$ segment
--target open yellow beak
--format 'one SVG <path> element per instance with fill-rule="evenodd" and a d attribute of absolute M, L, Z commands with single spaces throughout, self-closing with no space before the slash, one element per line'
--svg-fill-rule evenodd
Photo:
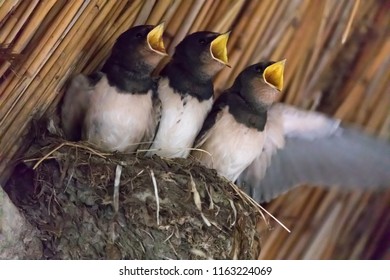
<path fill-rule="evenodd" d="M 230 67 L 228 63 L 227 46 L 228 38 L 229 40 L 230 31 L 227 32 L 222 34 L 217 37 L 211 42 L 210 49 L 211 54 L 213 58 L 222 63 Z"/>
<path fill-rule="evenodd" d="M 273 87 L 274 87 L 280 91 L 282 91 L 283 87 L 283 80 L 284 70 L 286 59 L 282 60 L 274 63 L 270 65 L 264 70 L 263 74 L 263 78 L 265 82 Z"/>
<path fill-rule="evenodd" d="M 147 37 L 147 41 L 150 48 L 152 50 L 160 54 L 165 56 L 167 55 L 164 44 L 163 39 L 164 26 L 164 22 L 156 26 L 148 33 Z"/>

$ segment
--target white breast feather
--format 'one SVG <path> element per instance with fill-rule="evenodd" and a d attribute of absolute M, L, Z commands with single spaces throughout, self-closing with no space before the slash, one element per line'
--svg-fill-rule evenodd
<path fill-rule="evenodd" d="M 228 108 L 226 108 L 221 112 L 221 116 L 210 130 L 206 140 L 200 148 L 210 153 L 211 156 L 203 152 L 197 152 L 196 157 L 207 167 L 216 169 L 218 173 L 234 182 L 239 175 L 255 158 L 261 154 L 265 137 L 265 133 L 252 128 L 248 128 L 243 124 L 238 123 L 230 113 L 228 113 Z"/>
<path fill-rule="evenodd" d="M 115 87 L 110 87 L 105 76 L 95 87 L 95 91 L 91 96 L 91 102 L 86 115 L 84 137 L 90 142 L 104 150 L 126 152 L 134 152 L 144 135 L 150 123 L 152 109 L 151 90 L 146 94 L 130 94 L 118 93 Z"/>
<path fill-rule="evenodd" d="M 194 97 L 188 95 L 182 100 L 180 95 L 174 92 L 169 85 L 169 81 L 166 77 L 160 80 L 158 90 L 159 95 L 162 105 L 162 115 L 158 131 L 153 144 L 150 149 L 149 155 L 156 154 L 165 157 L 187 157 L 193 144 L 195 138 L 199 132 L 208 113 L 211 109 L 213 100 L 211 99 L 200 102 Z"/>
<path fill-rule="evenodd" d="M 266 136 L 263 142 L 263 148 L 261 154 L 257 157 L 254 160 L 248 167 L 245 171 L 248 175 L 248 177 L 250 173 L 251 178 L 255 178 L 259 181 L 263 179 L 265 175 L 267 169 L 271 163 L 272 157 L 278 150 L 283 148 L 285 144 L 285 140 L 283 122 L 284 119 L 283 116 L 277 107 L 271 107 L 267 115 L 267 121 L 265 129 Z"/>

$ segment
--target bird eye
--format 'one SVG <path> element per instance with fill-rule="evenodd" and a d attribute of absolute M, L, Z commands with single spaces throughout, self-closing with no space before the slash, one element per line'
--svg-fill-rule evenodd
<path fill-rule="evenodd" d="M 136 36 L 137 38 L 141 38 L 142 36 L 142 34 L 141 33 L 137 33 Z"/>
<path fill-rule="evenodd" d="M 200 39 L 199 42 L 202 46 L 203 45 L 206 43 L 206 40 L 204 39 Z"/>
<path fill-rule="evenodd" d="M 259 73 L 263 72 L 263 70 L 261 66 L 257 65 L 255 68 L 255 71 Z"/>

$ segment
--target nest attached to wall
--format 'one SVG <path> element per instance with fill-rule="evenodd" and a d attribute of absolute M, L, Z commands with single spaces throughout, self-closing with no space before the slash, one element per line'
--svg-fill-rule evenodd
<path fill-rule="evenodd" d="M 259 206 L 229 181 L 217 175 L 216 171 L 204 167 L 190 159 L 163 159 L 158 157 L 148 158 L 134 155 L 112 154 L 104 154 L 83 143 L 66 142 L 59 137 L 39 132 L 38 136 L 24 158 L 16 167 L 5 188 L 11 199 L 30 223 L 38 229 L 42 252 L 37 252 L 37 258 L 50 259 L 257 259 L 260 252 L 260 233 L 256 226 L 260 219 L 264 219 Z"/>

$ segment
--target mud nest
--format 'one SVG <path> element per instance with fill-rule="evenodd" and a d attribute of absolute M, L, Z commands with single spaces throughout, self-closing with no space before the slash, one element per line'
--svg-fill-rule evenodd
<path fill-rule="evenodd" d="M 11 199 L 31 224 L 38 229 L 42 252 L 38 252 L 37 258 L 48 259 L 256 259 L 260 252 L 260 235 L 256 226 L 259 221 L 264 222 L 258 206 L 230 182 L 218 176 L 215 171 L 204 167 L 190 159 L 163 159 L 158 157 L 148 158 L 136 155 L 104 154 L 85 144 L 66 142 L 57 136 L 41 134 L 15 169 L 5 188 Z"/>

